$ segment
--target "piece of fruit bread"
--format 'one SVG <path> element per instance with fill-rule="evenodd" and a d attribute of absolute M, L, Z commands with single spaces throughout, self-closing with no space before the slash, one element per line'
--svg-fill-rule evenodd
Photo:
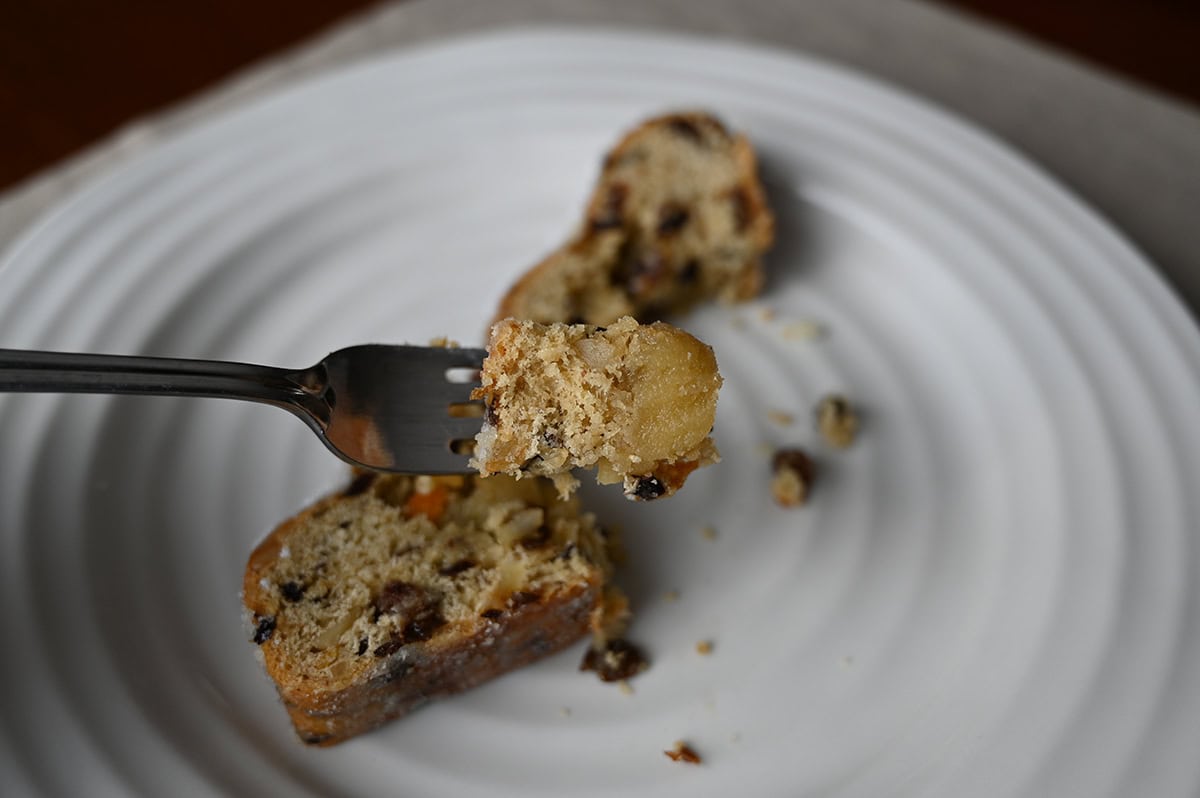
<path fill-rule="evenodd" d="M 472 395 L 485 403 L 485 421 L 477 440 L 472 464 L 483 474 L 542 475 L 553 477 L 565 496 L 578 484 L 570 474 L 572 467 L 596 468 L 599 483 L 623 482 L 626 496 L 641 501 L 674 494 L 693 470 L 720 459 L 710 437 L 721 379 L 712 349 L 687 333 L 660 321 L 642 326 L 627 316 L 606 327 L 505 320 L 493 325 L 479 387 Z"/>
<path fill-rule="evenodd" d="M 597 637 L 625 620 L 606 604 L 605 589 L 612 572 L 605 534 L 575 500 L 562 501 L 548 480 L 466 476 L 416 477 L 363 473 L 342 492 L 319 501 L 275 529 L 252 553 L 245 572 L 243 595 L 254 642 L 302 741 L 329 746 L 402 716 L 430 700 L 468 689 L 561 649 L 593 631 Z"/>
<path fill-rule="evenodd" d="M 605 158 L 599 181 L 588 203 L 582 227 L 567 243 L 521 277 L 502 300 L 495 320 L 506 318 L 606 325 L 628 314 L 644 322 L 686 310 L 699 301 L 715 297 L 727 301 L 742 301 L 757 295 L 763 283 L 761 258 L 774 239 L 774 220 L 758 177 L 755 153 L 745 136 L 730 133 L 718 119 L 704 112 L 671 113 L 645 121 L 626 135 Z"/>

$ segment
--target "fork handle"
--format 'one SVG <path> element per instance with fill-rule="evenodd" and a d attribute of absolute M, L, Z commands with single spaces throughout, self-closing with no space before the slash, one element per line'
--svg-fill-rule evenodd
<path fill-rule="evenodd" d="M 322 426 L 328 422 L 328 410 L 324 398 L 325 381 L 323 371 L 318 368 L 295 371 L 272 367 L 222 361 L 0 349 L 0 392 L 83 393 L 213 397 L 246 400 L 278 406 L 300 415 L 306 422 Z"/>

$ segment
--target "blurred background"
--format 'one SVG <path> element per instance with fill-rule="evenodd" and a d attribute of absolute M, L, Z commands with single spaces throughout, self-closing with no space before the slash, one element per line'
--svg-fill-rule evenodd
<path fill-rule="evenodd" d="M 151 0 L 46 0 L 15 2 L 0 4 L 0 191 L 93 143 L 128 121 L 193 95 L 244 67 L 377 5 L 370 0 L 208 0 L 202 4 Z M 1165 94 L 1200 107 L 1200 3 L 1195 0 L 936 0 L 941 4 L 1015 32 Z"/>

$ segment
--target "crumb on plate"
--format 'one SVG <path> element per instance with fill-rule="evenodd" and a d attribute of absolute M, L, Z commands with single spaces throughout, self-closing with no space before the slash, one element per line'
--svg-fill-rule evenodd
<path fill-rule="evenodd" d="M 701 764 L 703 761 L 699 754 L 687 743 L 683 740 L 675 741 L 674 748 L 664 751 L 664 754 L 673 761 L 682 762 L 690 764 Z"/>
<path fill-rule="evenodd" d="M 812 484 L 816 476 L 816 466 L 807 453 L 798 448 L 784 448 L 776 451 L 772 461 L 772 476 L 770 485 L 772 494 L 777 503 L 785 507 L 802 506 L 807 501 Z"/>
<path fill-rule="evenodd" d="M 815 410 L 817 429 L 824 440 L 833 447 L 843 449 L 849 447 L 855 439 L 858 431 L 859 419 L 856 411 L 844 395 L 830 394 L 821 399 Z"/>

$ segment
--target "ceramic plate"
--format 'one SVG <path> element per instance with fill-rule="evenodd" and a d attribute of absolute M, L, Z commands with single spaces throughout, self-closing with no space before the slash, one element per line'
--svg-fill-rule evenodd
<path fill-rule="evenodd" d="M 316 78 L 190 130 L 82 190 L 10 249 L 0 271 L 0 346 L 217 358 L 301 367 L 342 345 L 368 341 L 421 342 L 438 334 L 476 343 L 501 293 L 515 276 L 561 242 L 578 218 L 604 150 L 629 126 L 664 109 L 707 107 L 753 138 L 780 225 L 766 293 L 750 306 L 703 309 L 679 322 L 714 346 L 726 380 L 715 433 L 725 461 L 695 475 L 681 495 L 656 505 L 627 504 L 615 490 L 588 490 L 590 506 L 623 529 L 631 556 L 622 578 L 637 607 L 634 636 L 654 659 L 628 695 L 576 670 L 579 647 L 329 751 L 297 743 L 242 627 L 238 590 L 246 555 L 271 526 L 344 478 L 343 468 L 297 420 L 270 408 L 211 400 L 36 396 L 0 397 L 0 791 L 6 795 L 567 796 L 1185 796 L 1200 790 L 1200 558 L 1195 533 L 1200 526 L 1200 336 L 1146 261 L 1094 214 L 1012 151 L 923 102 L 839 69 L 789 54 L 699 39 L 549 29 L 502 32 L 418 48 Z M 768 495 L 769 451 L 786 443 L 810 448 L 822 469 L 809 506 L 783 510 Z M 863 409 L 861 440 L 844 453 L 821 446 L 809 410 L 829 391 L 842 391 Z M 684 738 L 705 758 L 699 767 L 669 761 L 661 752 Z"/>

